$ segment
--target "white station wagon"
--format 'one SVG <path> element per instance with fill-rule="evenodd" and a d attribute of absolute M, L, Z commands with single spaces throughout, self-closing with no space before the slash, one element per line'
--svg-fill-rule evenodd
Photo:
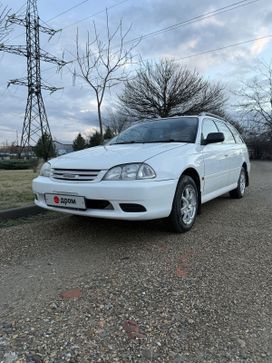
<path fill-rule="evenodd" d="M 92 217 L 129 220 L 146 220 L 168 218 L 175 231 L 185 232 L 191 229 L 202 204 L 229 191 L 232 198 L 242 198 L 249 183 L 250 165 L 247 148 L 237 130 L 231 125 L 215 115 L 202 113 L 196 116 L 184 116 L 150 120 L 138 123 L 119 134 L 106 145 L 95 147 L 72 153 L 53 159 L 43 165 L 39 177 L 33 180 L 33 191 L 36 197 L 35 201 L 36 205 L 51 210 Z"/>

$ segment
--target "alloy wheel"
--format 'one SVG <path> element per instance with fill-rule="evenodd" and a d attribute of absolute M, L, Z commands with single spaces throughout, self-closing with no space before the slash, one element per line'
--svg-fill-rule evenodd
<path fill-rule="evenodd" d="M 184 224 L 189 225 L 192 223 L 195 217 L 197 209 L 197 195 L 195 190 L 193 186 L 191 185 L 187 185 L 184 189 L 182 194 L 181 203 L 181 218 Z"/>

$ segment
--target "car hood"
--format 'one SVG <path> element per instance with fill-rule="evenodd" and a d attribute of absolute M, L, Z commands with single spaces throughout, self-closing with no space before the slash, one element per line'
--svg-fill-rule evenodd
<path fill-rule="evenodd" d="M 154 144 L 132 144 L 99 146 L 90 148 L 80 151 L 67 154 L 49 161 L 53 168 L 74 169 L 95 169 L 99 170 L 108 169 L 114 166 L 127 163 L 143 162 L 159 154 L 164 153 L 176 148 L 183 147 L 187 143 L 158 143 Z"/>

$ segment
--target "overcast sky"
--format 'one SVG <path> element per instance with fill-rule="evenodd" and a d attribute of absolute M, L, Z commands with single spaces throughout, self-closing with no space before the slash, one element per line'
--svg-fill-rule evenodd
<path fill-rule="evenodd" d="M 237 88 L 240 81 L 252 77 L 259 59 L 267 62 L 271 61 L 272 38 L 265 38 L 235 47 L 182 59 L 188 56 L 256 38 L 272 35 L 272 0 L 245 1 L 244 6 L 198 21 L 155 35 L 144 38 L 136 49 L 143 59 L 159 60 L 166 57 L 173 58 L 193 69 L 196 68 L 206 79 L 222 81 L 229 90 Z M 80 40 L 84 43 L 86 32 L 92 26 L 91 22 L 95 20 L 99 34 L 105 34 L 105 7 L 109 9 L 110 23 L 113 29 L 121 18 L 126 26 L 133 25 L 128 39 L 132 39 L 216 10 L 232 4 L 236 0 L 122 0 L 87 0 L 81 5 L 52 20 L 58 14 L 84 1 L 82 0 L 39 0 L 38 5 L 40 18 L 56 29 L 63 28 L 62 32 L 57 34 L 49 43 L 44 35 L 41 39 L 41 47 L 61 58 L 63 53 L 67 61 L 71 60 L 75 51 L 75 36 L 77 27 L 79 28 Z M 42 92 L 53 136 L 60 141 L 71 142 L 77 133 L 90 134 L 97 125 L 96 106 L 94 95 L 89 88 L 80 82 L 73 85 L 72 75 L 66 68 L 59 75 L 51 65 L 47 63 L 42 65 L 42 76 L 48 83 L 65 88 L 51 95 Z M 23 78 L 26 74 L 26 59 L 20 56 L 0 53 L 0 143 L 16 141 L 16 130 L 20 136 L 24 115 L 27 92 L 26 87 L 14 86 L 6 87 L 8 79 Z M 23 27 L 15 25 L 8 44 L 24 44 L 25 39 Z M 121 92 L 119 87 L 106 96 L 104 108 L 104 115 L 113 108 L 116 101 L 116 93 Z M 0 0 L 5 5 L 9 5 L 14 12 L 21 8 L 20 15 L 24 16 L 25 2 L 21 0 Z M 98 13 L 93 17 L 76 24 L 79 20 Z"/>

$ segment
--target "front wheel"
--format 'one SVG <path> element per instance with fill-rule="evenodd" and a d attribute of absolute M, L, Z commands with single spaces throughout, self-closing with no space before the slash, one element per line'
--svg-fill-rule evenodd
<path fill-rule="evenodd" d="M 189 231 L 192 227 L 196 219 L 197 214 L 198 210 L 198 190 L 196 185 L 194 181 L 190 176 L 184 175 L 179 182 L 177 188 L 174 199 L 171 213 L 169 217 L 171 225 L 176 232 L 182 233 Z"/>
<path fill-rule="evenodd" d="M 239 199 L 243 197 L 245 193 L 246 185 L 246 171 L 244 167 L 241 168 L 240 176 L 239 176 L 237 188 L 231 191 L 230 192 L 230 196 L 233 198 Z"/>

